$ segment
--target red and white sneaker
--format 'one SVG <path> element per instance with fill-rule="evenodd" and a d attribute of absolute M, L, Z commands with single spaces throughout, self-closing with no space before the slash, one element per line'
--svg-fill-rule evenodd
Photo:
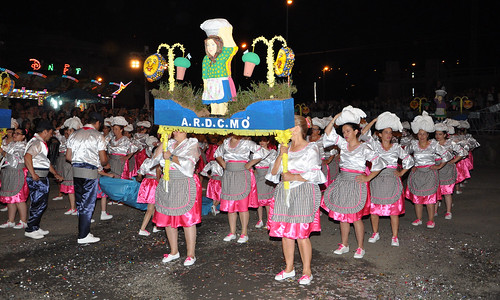
<path fill-rule="evenodd" d="M 422 225 L 422 220 L 418 219 L 417 219 L 411 223 L 413 226 L 417 226 Z"/>
<path fill-rule="evenodd" d="M 397 237 L 392 237 L 391 242 L 391 246 L 393 246 L 398 247 L 399 245 L 399 241 Z"/>
<path fill-rule="evenodd" d="M 333 252 L 338 255 L 339 255 L 349 252 L 349 246 L 346 246 L 341 243 L 339 244 L 337 245 L 339 245 L 338 249 Z"/>
<path fill-rule="evenodd" d="M 284 279 L 295 277 L 295 270 L 290 271 L 292 272 L 286 273 L 285 270 L 283 270 L 275 276 L 275 280 L 279 281 L 286 280 Z"/>
<path fill-rule="evenodd" d="M 313 275 L 309 276 L 308 275 L 304 275 L 298 280 L 299 284 L 304 285 L 309 285 L 311 282 L 313 278 Z"/>
<path fill-rule="evenodd" d="M 435 229 L 435 222 L 431 221 L 428 221 L 426 224 L 427 228 L 433 229 L 434 227 Z"/>
<path fill-rule="evenodd" d="M 444 217 L 444 218 L 448 220 L 452 219 L 452 213 L 451 212 L 447 212 Z"/>

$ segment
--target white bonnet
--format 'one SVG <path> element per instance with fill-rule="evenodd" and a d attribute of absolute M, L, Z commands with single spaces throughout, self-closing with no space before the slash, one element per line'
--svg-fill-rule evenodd
<path fill-rule="evenodd" d="M 65 121 L 62 127 L 63 128 L 67 128 L 77 130 L 83 127 L 83 125 L 79 117 L 75 116 L 66 120 Z"/>
<path fill-rule="evenodd" d="M 436 96 L 442 96 L 442 97 L 446 96 L 447 92 L 443 89 L 440 89 L 435 91 Z"/>
<path fill-rule="evenodd" d="M 104 126 L 106 126 L 111 127 L 112 125 L 112 123 L 113 117 L 108 117 L 110 118 L 105 118 L 104 121 Z"/>
<path fill-rule="evenodd" d="M 429 133 L 435 131 L 435 128 L 434 123 L 432 117 L 428 115 L 427 111 L 423 111 L 421 115 L 415 117 L 411 124 L 412 131 L 416 134 L 417 134 L 420 129 L 421 129 Z"/>
<path fill-rule="evenodd" d="M 379 115 L 375 124 L 375 129 L 378 130 L 382 130 L 386 128 L 390 128 L 394 131 L 399 131 L 400 133 L 403 129 L 403 127 L 398 116 L 393 113 L 386 111 Z"/>
<path fill-rule="evenodd" d="M 225 27 L 232 27 L 232 26 L 226 19 L 220 18 L 216 18 L 214 19 L 210 19 L 203 22 L 200 26 L 200 27 L 207 35 L 208 36 L 213 35 L 217 35 L 219 31 L 220 28 Z"/>
<path fill-rule="evenodd" d="M 154 136 L 148 136 L 145 141 L 146 145 L 149 147 L 154 147 L 154 144 L 158 142 L 159 142 L 158 138 L 157 138 Z"/>
<path fill-rule="evenodd" d="M 124 127 L 124 129 L 125 131 L 130 132 L 134 130 L 134 128 L 132 124 L 128 124 L 128 125 Z"/>
<path fill-rule="evenodd" d="M 331 120 L 331 117 L 329 120 L 326 118 L 321 118 L 316 117 L 312 118 L 312 124 L 317 126 L 321 129 L 324 129 L 328 124 Z"/>
<path fill-rule="evenodd" d="M 460 125 L 460 122 L 458 120 L 447 118 L 443 123 L 447 125 L 447 126 L 456 127 Z"/>
<path fill-rule="evenodd" d="M 350 105 L 343 109 L 339 117 L 336 119 L 335 124 L 340 126 L 341 125 L 348 123 L 352 123 L 359 124 L 361 119 L 362 118 L 366 118 L 366 113 L 360 109 L 359 108 L 355 108 Z"/>
<path fill-rule="evenodd" d="M 140 121 L 136 123 L 136 126 L 139 127 L 144 127 L 149 128 L 151 127 L 151 123 L 148 121 Z"/>
<path fill-rule="evenodd" d="M 128 125 L 128 123 L 124 117 L 122 116 L 117 116 L 112 118 L 111 125 L 113 126 L 115 125 L 124 126 L 124 127 Z"/>
<path fill-rule="evenodd" d="M 19 125 L 16 119 L 12 118 L 11 119 L 11 126 L 10 128 L 18 129 Z"/>
<path fill-rule="evenodd" d="M 469 129 L 470 127 L 470 125 L 467 120 L 463 120 L 459 121 L 461 123 L 458 125 L 458 129 L 459 128 Z"/>
<path fill-rule="evenodd" d="M 411 128 L 411 126 L 409 122 L 408 121 L 404 121 L 403 123 L 402 121 L 402 126 L 405 130 L 406 129 L 410 130 Z"/>

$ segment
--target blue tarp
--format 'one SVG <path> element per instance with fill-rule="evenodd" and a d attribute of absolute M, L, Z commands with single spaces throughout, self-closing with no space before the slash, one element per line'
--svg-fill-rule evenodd
<path fill-rule="evenodd" d="M 135 180 L 118 179 L 104 176 L 99 179 L 99 183 L 102 190 L 110 199 L 120 202 L 143 211 L 147 210 L 147 204 L 143 203 L 137 203 L 137 197 L 140 185 L 140 183 Z"/>

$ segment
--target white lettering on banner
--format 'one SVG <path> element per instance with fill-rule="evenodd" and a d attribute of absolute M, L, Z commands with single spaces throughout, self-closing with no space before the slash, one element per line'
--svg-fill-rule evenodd
<path fill-rule="evenodd" d="M 193 127 L 200 127 L 200 119 L 196 118 L 194 118 L 193 121 Z"/>
<path fill-rule="evenodd" d="M 249 120 L 247 119 L 243 120 L 241 123 L 242 127 L 246 129 L 249 128 L 250 124 Z"/>
<path fill-rule="evenodd" d="M 208 128 L 212 127 L 212 120 L 207 118 L 206 120 L 205 118 L 205 127 Z"/>
<path fill-rule="evenodd" d="M 224 128 L 224 120 L 222 119 L 218 119 L 217 122 L 217 127 L 222 128 Z"/>
<path fill-rule="evenodd" d="M 181 123 L 181 126 L 189 126 L 188 123 L 187 119 L 185 118 L 184 117 Z"/>
<path fill-rule="evenodd" d="M 230 119 L 230 128 L 233 129 L 238 129 L 239 127 L 238 120 L 234 119 Z"/>

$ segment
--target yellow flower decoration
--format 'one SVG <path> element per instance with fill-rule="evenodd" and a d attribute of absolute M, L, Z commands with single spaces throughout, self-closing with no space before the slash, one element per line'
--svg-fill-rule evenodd
<path fill-rule="evenodd" d="M 275 139 L 282 145 L 288 145 L 292 135 L 291 131 L 287 129 L 288 130 L 284 130 L 276 131 L 276 135 Z M 285 201 L 287 207 L 289 207 L 289 196 L 290 182 L 285 180 L 284 184 L 285 194 L 286 194 Z M 284 153 L 282 157 L 283 174 L 284 173 L 288 172 L 288 154 Z"/>
<path fill-rule="evenodd" d="M 162 142 L 163 152 L 166 152 L 168 148 L 168 140 L 170 136 L 173 131 L 165 126 L 161 125 L 160 125 L 157 133 L 161 135 L 160 141 Z M 166 160 L 163 172 L 163 179 L 168 182 L 169 180 L 169 176 L 170 160 Z"/>
<path fill-rule="evenodd" d="M 273 88 L 275 81 L 275 74 L 273 65 L 275 61 L 274 60 L 274 54 L 273 45 L 276 39 L 283 43 L 283 47 L 287 47 L 287 44 L 285 39 L 281 36 L 276 36 L 269 40 L 262 36 L 259 37 L 253 40 L 252 46 L 253 48 L 253 52 L 255 52 L 255 44 L 260 41 L 267 45 L 267 52 L 266 61 L 268 70 L 267 73 L 267 81 L 269 86 Z"/>

